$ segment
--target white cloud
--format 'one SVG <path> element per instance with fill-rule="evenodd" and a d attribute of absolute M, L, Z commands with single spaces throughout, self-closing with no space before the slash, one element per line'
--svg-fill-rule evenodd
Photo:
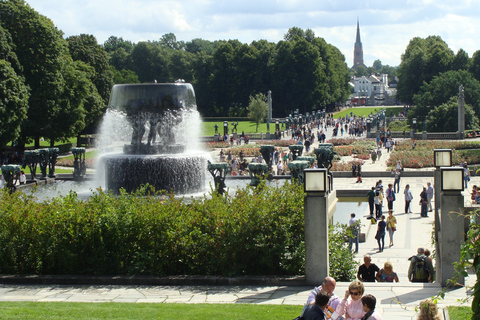
<path fill-rule="evenodd" d="M 455 53 L 461 47 L 471 56 L 477 49 L 478 38 L 476 30 L 480 28 L 480 21 L 476 16 L 480 10 L 480 1 L 460 0 L 453 2 L 449 0 L 403 0 L 399 1 L 367 0 L 360 2 L 353 2 L 349 0 L 245 0 L 241 1 L 221 0 L 115 0 L 27 0 L 33 8 L 51 19 L 67 36 L 85 33 L 95 35 L 101 44 L 112 35 L 136 42 L 144 40 L 156 40 L 166 33 L 174 33 L 179 40 L 188 41 L 194 38 L 201 38 L 209 40 L 230 39 L 237 39 L 247 44 L 254 40 L 265 39 L 272 42 L 279 42 L 290 27 L 310 28 L 319 36 L 340 49 L 345 56 L 348 65 L 352 65 L 357 16 L 360 20 L 361 34 L 366 65 L 371 65 L 375 59 L 380 59 L 383 64 L 399 65 L 401 55 L 412 38 L 417 36 L 440 35 Z"/>

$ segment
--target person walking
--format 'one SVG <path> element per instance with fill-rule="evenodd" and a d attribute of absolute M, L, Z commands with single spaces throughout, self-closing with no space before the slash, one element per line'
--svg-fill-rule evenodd
<path fill-rule="evenodd" d="M 351 251 L 352 247 L 354 241 L 355 243 L 355 253 L 358 253 L 359 241 L 359 223 L 358 218 L 355 217 L 355 213 L 351 213 L 351 218 L 348 223 L 350 231 L 351 231 L 351 235 L 349 239 L 349 248 Z"/>
<path fill-rule="evenodd" d="M 393 189 L 393 185 L 392 184 L 388 184 L 388 187 L 386 191 L 387 202 L 388 210 L 393 210 L 393 203 L 395 200 L 395 194 Z"/>
<path fill-rule="evenodd" d="M 387 230 L 389 234 L 389 238 L 390 242 L 389 245 L 390 247 L 394 245 L 393 240 L 394 234 L 396 230 L 396 226 L 397 222 L 395 217 L 393 216 L 393 212 L 394 211 L 390 210 L 388 212 L 387 222 Z"/>
<path fill-rule="evenodd" d="M 411 201 L 413 200 L 413 196 L 410 190 L 410 187 L 408 183 L 405 187 L 404 191 L 405 201 L 405 213 L 412 213 L 410 205 L 411 205 Z"/>
<path fill-rule="evenodd" d="M 434 194 L 434 189 L 429 181 L 428 183 L 427 181 L 427 191 L 426 189 L 427 195 L 427 200 L 428 212 L 432 212 L 432 206 L 431 202 L 433 198 Z"/>
<path fill-rule="evenodd" d="M 394 173 L 394 191 L 395 193 L 399 193 L 400 189 L 400 185 L 401 171 L 400 169 L 396 169 Z"/>
<path fill-rule="evenodd" d="M 375 189 L 373 186 L 370 191 L 367 194 L 369 204 L 370 218 L 374 217 L 375 199 Z"/>
<path fill-rule="evenodd" d="M 423 187 L 423 190 L 420 195 L 421 201 L 420 199 L 421 209 L 421 217 L 428 217 L 427 209 L 428 199 L 426 189 L 427 188 Z"/>
<path fill-rule="evenodd" d="M 384 248 L 384 242 L 386 226 L 385 217 L 384 215 L 381 216 L 381 220 L 378 224 L 377 231 L 377 233 L 375 237 L 377 240 L 379 248 L 379 251 L 376 252 L 383 252 Z"/>

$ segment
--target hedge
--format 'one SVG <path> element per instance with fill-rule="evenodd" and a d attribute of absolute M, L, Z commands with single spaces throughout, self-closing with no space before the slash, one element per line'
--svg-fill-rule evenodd
<path fill-rule="evenodd" d="M 305 254 L 304 239 L 303 192 L 302 187 L 290 183 L 268 187 L 263 183 L 256 189 L 248 186 L 232 195 L 220 196 L 213 194 L 211 198 L 193 199 L 177 199 L 173 195 L 145 196 L 145 188 L 134 194 L 123 193 L 117 196 L 97 190 L 89 200 L 80 200 L 75 193 L 49 201 L 38 203 L 33 196 L 17 192 L 11 195 L 6 192 L 1 193 L 0 212 L 0 274 L 49 274 L 108 275 L 218 275 L 229 276 L 252 275 L 295 275 L 304 274 L 304 260 Z M 353 255 L 345 256 L 345 245 L 342 234 L 339 243 L 331 243 L 337 262 L 331 261 L 331 265 L 345 264 L 345 259 L 353 261 Z M 333 274 L 353 274 L 348 270 L 336 270 Z"/>

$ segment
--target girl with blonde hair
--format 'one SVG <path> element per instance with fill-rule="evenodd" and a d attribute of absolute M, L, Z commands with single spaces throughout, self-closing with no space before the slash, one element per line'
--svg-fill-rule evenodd
<path fill-rule="evenodd" d="M 441 319 L 438 312 L 438 309 L 435 302 L 429 299 L 427 299 L 420 302 L 419 307 L 420 307 L 419 314 L 417 318 L 419 320 L 439 320 Z"/>

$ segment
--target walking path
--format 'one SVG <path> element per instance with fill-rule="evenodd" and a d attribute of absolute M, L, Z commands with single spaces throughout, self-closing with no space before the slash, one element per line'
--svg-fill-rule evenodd
<path fill-rule="evenodd" d="M 237 303 L 298 305 L 299 315 L 312 286 L 256 286 L 252 285 L 210 286 L 181 285 L 175 286 L 101 285 L 0 285 L 0 301 L 29 301 L 102 302 L 161 303 Z M 394 246 L 390 248 L 386 247 L 383 252 L 377 253 L 378 248 L 375 238 L 376 226 L 366 219 L 368 212 L 356 212 L 357 217 L 362 217 L 362 232 L 366 232 L 366 243 L 361 243 L 356 258 L 360 266 L 365 254 L 371 254 L 374 263 L 381 268 L 386 261 L 391 262 L 400 279 L 400 283 L 365 283 L 366 292 L 374 295 L 377 299 L 377 309 L 385 320 L 414 319 L 416 314 L 415 308 L 421 300 L 437 295 L 442 289 L 437 283 L 413 284 L 407 281 L 408 258 L 416 253 L 417 246 L 433 249 L 431 243 L 433 214 L 426 218 L 420 218 L 419 194 L 428 181 L 433 183 L 433 178 L 425 177 L 401 177 L 400 192 L 394 205 L 394 213 L 398 222 L 394 240 Z M 348 189 L 369 190 L 379 178 L 364 178 L 362 183 L 355 183 L 357 178 L 336 178 L 334 184 L 336 189 Z M 458 301 L 472 293 L 464 287 L 446 292 L 444 299 L 439 300 L 438 305 L 442 307 L 462 304 Z M 403 190 L 406 184 L 410 185 L 414 199 L 412 203 L 413 214 L 403 214 L 404 201 Z M 389 155 L 384 153 L 381 160 L 373 164 L 369 159 L 363 167 L 363 171 L 386 171 L 386 161 Z M 337 284 L 335 292 L 338 296 L 342 297 L 349 284 L 341 282 Z M 475 285 L 475 275 L 466 278 L 467 287 Z M 472 177 L 471 184 L 480 184 L 480 177 Z M 383 180 L 384 187 L 393 182 L 393 178 Z M 464 191 L 465 199 L 469 200 L 469 192 Z M 385 241 L 388 245 L 388 234 Z"/>

